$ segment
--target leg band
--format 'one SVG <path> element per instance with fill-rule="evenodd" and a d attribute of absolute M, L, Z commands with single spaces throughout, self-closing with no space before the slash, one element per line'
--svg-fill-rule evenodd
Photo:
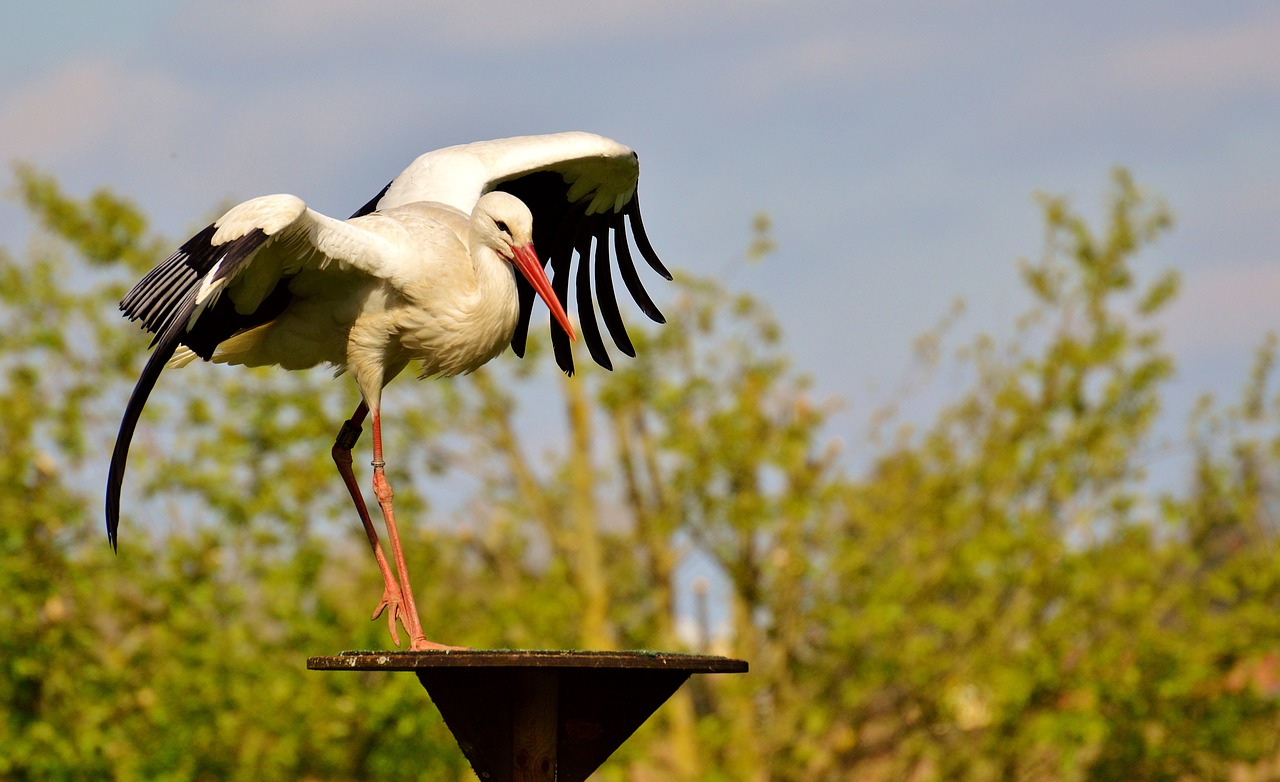
<path fill-rule="evenodd" d="M 358 440 L 362 432 L 362 427 L 353 423 L 349 418 L 344 423 L 337 436 L 335 442 L 336 445 L 347 450 L 351 450 Z"/>

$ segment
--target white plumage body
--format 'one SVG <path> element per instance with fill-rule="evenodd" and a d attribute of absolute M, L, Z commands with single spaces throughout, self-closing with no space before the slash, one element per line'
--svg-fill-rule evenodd
<path fill-rule="evenodd" d="M 212 359 L 216 362 L 254 366 L 277 365 L 294 371 L 325 363 L 351 372 L 367 399 L 413 361 L 421 362 L 420 377 L 451 376 L 472 372 L 502 352 L 507 346 L 519 314 L 514 269 L 489 246 L 471 247 L 470 218 L 455 208 L 432 202 L 415 202 L 344 222 L 394 248 L 394 252 L 378 259 L 379 277 L 339 260 L 321 263 L 310 261 L 311 245 L 289 237 L 288 228 L 275 246 L 261 251 L 254 263 L 282 270 L 298 269 L 288 284 L 294 299 L 277 319 L 239 334 L 220 344 Z M 241 298 L 254 307 L 262 295 L 257 286 L 246 285 L 226 291 L 240 309 Z M 183 365 L 196 357 L 188 348 L 175 354 L 172 364 Z M 330 249 L 336 257 L 348 254 Z"/>

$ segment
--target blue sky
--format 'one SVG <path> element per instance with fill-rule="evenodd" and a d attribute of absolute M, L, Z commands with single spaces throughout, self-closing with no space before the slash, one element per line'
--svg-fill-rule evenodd
<path fill-rule="evenodd" d="M 1152 268 L 1175 267 L 1184 274 L 1184 294 L 1165 320 L 1180 369 L 1170 395 L 1175 416 L 1201 391 L 1234 392 L 1263 333 L 1280 325 L 1280 6 L 1267 3 L 1139 2 L 1019 3 L 640 0 L 608 3 L 567 0 L 473 3 L 234 0 L 217 4 L 167 0 L 95 5 L 63 0 L 5 8 L 0 19 L 0 154 L 53 173 L 75 194 L 106 184 L 135 201 L 164 233 L 180 239 L 222 203 L 266 193 L 291 191 L 329 215 L 348 215 L 423 150 L 472 140 L 571 129 L 602 132 L 639 151 L 647 227 L 666 264 L 702 274 L 732 273 L 732 284 L 768 301 L 782 322 L 799 367 L 815 375 L 818 395 L 838 395 L 848 402 L 832 433 L 854 440 L 909 365 L 911 338 L 936 323 L 957 296 L 969 304 L 961 331 L 1004 330 L 1026 302 L 1017 282 L 1016 260 L 1040 252 L 1041 230 L 1033 192 L 1066 193 L 1093 214 L 1115 163 L 1167 199 L 1177 217 L 1176 230 L 1145 258 Z M 772 216 L 780 251 L 759 267 L 738 265 L 756 212 Z M 20 249 L 29 229 L 15 204 L 0 202 L 0 243 Z"/>

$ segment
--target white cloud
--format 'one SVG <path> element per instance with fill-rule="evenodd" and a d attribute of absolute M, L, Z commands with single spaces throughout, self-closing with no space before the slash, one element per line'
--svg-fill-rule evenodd
<path fill-rule="evenodd" d="M 642 33 L 680 31 L 683 25 L 716 24 L 728 19 L 742 19 L 766 8 L 783 6 L 782 0 L 723 0 L 693 3 L 682 0 L 620 0 L 612 3 L 595 0 L 492 0 L 488 2 L 422 2 L 418 0 L 383 0 L 355 5 L 343 0 L 236 0 L 222 4 L 190 4 L 179 27 L 238 46 L 268 45 L 277 50 L 297 50 L 316 55 L 327 46 L 343 46 L 355 42 L 364 45 L 439 47 L 474 50 L 478 59 L 496 47 L 531 47 L 550 43 L 572 41 L 586 42 L 588 36 L 605 42 Z"/>
<path fill-rule="evenodd" d="M 1228 26 L 1170 31 L 1127 45 L 1105 58 L 1102 65 L 1111 75 L 1117 87 L 1125 91 L 1182 94 L 1189 92 L 1218 93 L 1243 88 L 1278 88 L 1280 82 L 1280 13 L 1257 17 Z"/>
<path fill-rule="evenodd" d="M 160 73 L 136 73 L 108 60 L 74 60 L 0 98 L 0 137 L 5 139 L 5 154 L 10 158 L 54 160 L 100 151 L 105 146 L 122 141 L 141 146 L 148 145 L 163 137 L 171 118 L 179 116 L 189 107 L 188 95 L 176 82 Z"/>
<path fill-rule="evenodd" d="M 308 196 L 323 186 L 336 187 L 336 173 L 371 137 L 380 142 L 378 129 L 402 122 L 409 107 L 386 93 L 387 82 L 362 83 L 358 77 L 267 80 L 240 88 L 206 84 L 198 78 L 160 66 L 144 70 L 138 65 L 107 59 L 73 59 L 0 97 L 0 133 L 5 161 L 26 161 L 54 174 L 75 191 L 106 184 L 137 200 L 161 227 L 181 231 L 222 199 L 282 191 Z M 364 182 L 371 192 L 325 204 L 338 212 L 351 211 L 383 184 L 377 178 L 396 173 L 391 169 Z"/>
<path fill-rule="evenodd" d="M 1224 100 L 1254 93 L 1264 95 L 1280 86 L 1280 14 L 1266 14 L 1232 24 L 1154 29 L 1147 27 L 1105 38 L 1097 45 L 1072 48 L 1062 56 L 1040 60 L 1023 96 L 1026 104 L 1059 120 L 1067 116 L 1086 117 L 1145 114 L 1149 122 L 1179 123 L 1190 118 L 1219 123 L 1215 112 Z"/>
<path fill-rule="evenodd" d="M 1029 53 L 1023 67 L 1012 74 L 1016 81 L 1008 100 L 1005 123 L 1009 133 L 1025 137 L 1029 130 L 1108 140 L 1138 129 L 1151 139 L 1173 139 L 1186 130 L 1219 133 L 1226 127 L 1225 119 L 1238 117 L 1237 105 L 1271 103 L 1280 84 L 1280 13 L 1256 12 L 1243 19 L 1218 22 L 1179 19 L 1175 13 L 1165 18 L 1133 21 L 1098 33 L 1063 37 Z"/>
<path fill-rule="evenodd" d="M 785 91 L 838 82 L 842 89 L 881 81 L 914 72 L 934 59 L 943 48 L 942 42 L 930 33 L 907 32 L 902 29 L 859 30 L 848 28 L 816 30 L 797 38 L 784 40 L 748 59 L 736 75 L 736 89 L 746 97 L 761 100 L 774 98 Z"/>

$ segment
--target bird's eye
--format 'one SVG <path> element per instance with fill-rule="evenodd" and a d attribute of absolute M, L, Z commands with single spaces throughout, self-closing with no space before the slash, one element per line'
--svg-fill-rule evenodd
<path fill-rule="evenodd" d="M 510 234 L 507 224 L 503 221 L 498 220 L 495 225 L 500 232 Z"/>

